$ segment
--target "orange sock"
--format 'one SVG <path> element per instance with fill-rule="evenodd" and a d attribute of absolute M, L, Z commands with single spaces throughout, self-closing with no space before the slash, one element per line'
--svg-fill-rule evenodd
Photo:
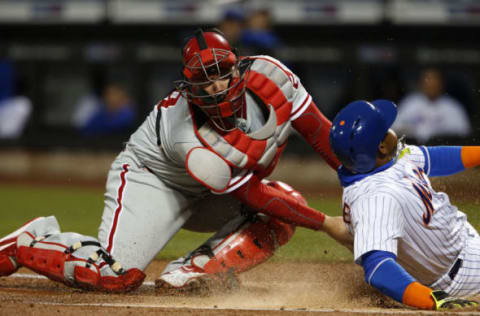
<path fill-rule="evenodd" d="M 432 310 L 434 306 L 434 302 L 431 296 L 432 289 L 423 285 L 418 282 L 411 282 L 407 287 L 404 292 L 402 299 L 403 304 L 415 307 L 422 309 Z"/>
<path fill-rule="evenodd" d="M 465 168 L 475 167 L 476 166 L 480 165 L 480 146 L 463 146 L 461 150 L 461 156 L 462 162 Z"/>

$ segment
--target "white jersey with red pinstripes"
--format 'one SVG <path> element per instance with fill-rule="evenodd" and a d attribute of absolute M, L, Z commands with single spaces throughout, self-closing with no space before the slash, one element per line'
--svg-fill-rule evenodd
<path fill-rule="evenodd" d="M 343 198 L 344 212 L 344 219 L 350 231 L 354 236 L 354 256 L 356 263 L 361 264 L 361 256 L 373 250 L 378 250 L 392 252 L 397 256 L 397 262 L 403 266 L 414 278 L 426 285 L 432 284 L 448 271 L 464 247 L 467 239 L 475 235 L 467 221 L 466 215 L 451 204 L 447 195 L 442 192 L 435 192 L 423 170 L 429 163 L 420 148 L 415 146 L 407 146 L 400 154 L 394 164 L 385 170 L 368 176 L 344 188 Z"/>
<path fill-rule="evenodd" d="M 145 121 L 130 138 L 125 149 L 133 152 L 141 163 L 168 185 L 174 188 L 191 193 L 199 193 L 208 189 L 191 177 L 185 167 L 186 154 L 194 147 L 203 146 L 195 134 L 191 115 L 186 99 L 178 91 L 174 91 L 159 105 L 154 108 Z M 271 70 L 273 65 L 290 79 L 280 89 L 288 89 L 293 92 L 290 100 L 293 105 L 290 120 L 298 118 L 310 104 L 312 99 L 301 83 L 298 77 L 279 61 L 269 56 L 256 56 L 248 58 L 254 60 L 251 67 L 260 71 L 265 68 Z M 264 125 L 265 121 L 260 107 L 265 105 L 257 103 L 256 99 L 247 92 L 246 97 L 247 121 L 251 129 L 246 132 L 251 132 L 257 130 Z M 231 192 L 248 180 L 252 173 L 250 170 L 234 170 L 232 179 L 225 193 Z M 157 145 L 156 120 L 158 111 L 161 111 L 160 134 L 161 146 Z M 275 81 L 275 77 L 269 76 L 269 73 L 265 73 L 271 80 Z M 261 67 L 267 64 L 270 67 Z"/>

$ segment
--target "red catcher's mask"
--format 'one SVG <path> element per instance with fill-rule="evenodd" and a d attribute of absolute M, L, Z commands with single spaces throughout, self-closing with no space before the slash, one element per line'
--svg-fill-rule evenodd
<path fill-rule="evenodd" d="M 212 31 L 206 32 L 198 30 L 183 48 L 183 60 L 184 66 L 183 73 L 184 79 L 176 82 L 177 88 L 183 92 L 187 97 L 190 103 L 198 107 L 209 117 L 216 127 L 224 131 L 229 131 L 236 128 L 237 119 L 244 117 L 244 96 L 246 88 L 244 77 L 246 72 L 240 73 L 238 66 L 239 61 L 226 39 L 221 34 Z M 220 80 L 223 82 L 222 87 L 227 82 L 226 88 L 210 94 L 204 89 Z"/>

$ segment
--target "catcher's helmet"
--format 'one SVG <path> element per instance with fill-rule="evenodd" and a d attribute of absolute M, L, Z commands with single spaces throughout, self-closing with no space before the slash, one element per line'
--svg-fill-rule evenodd
<path fill-rule="evenodd" d="M 355 173 L 366 173 L 374 169 L 379 145 L 384 138 L 388 130 L 393 123 L 397 115 L 397 107 L 393 102 L 386 100 L 378 100 L 371 102 L 363 101 L 355 101 L 349 104 L 338 113 L 332 123 L 329 138 L 332 149 L 338 158 L 346 168 Z"/>
<path fill-rule="evenodd" d="M 238 112 L 243 109 L 243 96 L 245 92 L 246 85 L 244 83 L 245 72 L 240 73 L 238 68 L 239 60 L 228 42 L 221 33 L 214 31 L 202 31 L 200 28 L 191 39 L 187 42 L 182 51 L 184 68 L 182 73 L 185 78 L 177 83 L 177 88 L 186 93 L 188 98 L 191 103 L 201 108 L 212 120 L 216 126 L 224 130 L 230 130 L 234 128 L 231 124 L 231 120 L 224 119 L 232 116 L 236 117 L 241 116 Z M 209 94 L 205 92 L 204 88 L 218 80 L 224 80 L 229 79 L 227 88 L 214 94 Z"/>

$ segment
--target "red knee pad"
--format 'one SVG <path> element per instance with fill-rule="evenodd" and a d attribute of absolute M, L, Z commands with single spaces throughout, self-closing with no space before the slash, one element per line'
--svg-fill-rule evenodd
<path fill-rule="evenodd" d="M 277 241 L 280 247 L 281 246 L 282 246 L 288 242 L 291 238 L 295 232 L 296 228 L 296 226 L 292 224 L 287 223 L 279 219 L 271 217 L 269 223 L 268 223 L 270 228 L 276 235 Z"/>
<path fill-rule="evenodd" d="M 267 219 L 267 222 L 260 219 L 255 222 L 246 224 L 240 231 L 234 233 L 229 236 L 213 250 L 214 256 L 205 264 L 203 268 L 205 272 L 210 274 L 224 272 L 233 269 L 234 272 L 238 273 L 246 271 L 267 260 L 272 256 L 277 248 L 287 242 L 291 237 L 295 230 L 295 226 L 290 224 L 285 223 L 277 219 Z M 192 263 L 195 264 L 195 257 L 192 257 Z"/>

